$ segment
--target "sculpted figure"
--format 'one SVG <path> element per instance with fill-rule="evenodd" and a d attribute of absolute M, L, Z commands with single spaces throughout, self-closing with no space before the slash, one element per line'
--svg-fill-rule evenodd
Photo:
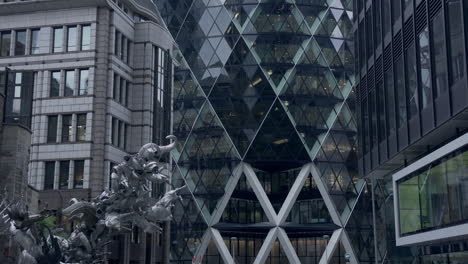
<path fill-rule="evenodd" d="M 53 235 L 60 232 L 57 230 L 51 231 L 48 227 L 42 228 L 37 224 L 50 215 L 45 213 L 38 215 L 34 215 L 28 212 L 27 208 L 19 203 L 11 204 L 4 200 L 0 203 L 0 233 L 9 233 L 22 250 L 18 264 L 93 264 L 104 263 L 105 251 L 105 246 L 109 244 L 113 235 L 132 231 L 133 227 L 137 226 L 146 232 L 152 233 L 161 231 L 158 223 L 172 219 L 171 209 L 176 201 L 182 199 L 177 193 L 186 186 L 167 192 L 159 201 L 150 195 L 150 183 L 170 183 L 170 177 L 164 173 L 167 169 L 161 161 L 162 155 L 167 154 L 176 147 L 177 139 L 171 135 L 166 138 L 173 141 L 170 145 L 162 146 L 152 143 L 145 144 L 134 156 L 126 156 L 122 162 L 111 169 L 111 188 L 102 192 L 99 196 L 91 201 L 80 201 L 72 198 L 68 207 L 62 210 L 62 215 L 67 216 L 71 220 L 79 222 L 67 239 Z"/>

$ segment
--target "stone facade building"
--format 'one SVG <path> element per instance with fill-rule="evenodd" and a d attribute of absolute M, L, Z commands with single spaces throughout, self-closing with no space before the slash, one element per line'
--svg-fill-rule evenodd
<path fill-rule="evenodd" d="M 38 192 L 39 202 L 37 207 L 61 208 L 73 197 L 88 200 L 96 196 L 109 186 L 110 172 L 111 167 L 122 160 L 124 156 L 138 151 L 139 147 L 148 142 L 165 144 L 164 136 L 170 133 L 170 122 L 172 75 L 172 64 L 169 56 L 173 45 L 170 35 L 161 22 L 157 9 L 150 0 L 34 1 L 0 1 L 0 79 L 5 87 L 6 67 L 9 73 L 7 89 L 0 89 L 0 105 L 5 100 L 2 128 L 0 153 L 1 157 L 0 170 L 7 175 L 2 183 L 9 190 L 15 190 L 18 198 L 27 194 L 27 183 Z M 167 256 L 163 252 L 163 236 L 144 234 L 138 230 L 133 230 L 132 234 L 118 239 L 109 249 L 112 253 L 108 263 L 162 263 Z M 154 195 L 163 190 L 164 186 L 153 186 Z"/>

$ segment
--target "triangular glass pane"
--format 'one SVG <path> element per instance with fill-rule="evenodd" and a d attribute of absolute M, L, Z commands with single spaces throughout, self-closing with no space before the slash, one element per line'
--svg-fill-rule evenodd
<path fill-rule="evenodd" d="M 185 0 L 183 1 L 154 1 L 158 8 L 160 12 L 161 16 L 165 22 L 171 34 L 175 39 L 180 29 L 180 27 L 188 12 L 193 0 Z"/>
<path fill-rule="evenodd" d="M 255 259 L 259 252 L 263 244 L 269 230 L 267 229 L 259 229 L 250 231 L 244 228 L 240 230 L 225 230 L 227 231 L 220 230 L 225 243 L 235 263 L 250 264 L 254 263 Z"/>
<path fill-rule="evenodd" d="M 325 252 L 325 249 L 329 239 L 323 237 L 328 234 L 329 238 L 334 231 L 326 231 L 322 229 L 322 232 L 302 232 L 292 233 L 288 232 L 288 236 L 297 255 L 301 263 L 319 263 L 322 256 Z M 340 262 L 329 262 L 332 263 L 344 263 L 344 261 Z"/>
<path fill-rule="evenodd" d="M 374 240 L 372 218 L 372 206 L 371 191 L 364 190 L 355 206 L 347 224 L 346 229 L 355 253 L 358 263 L 374 262 Z M 367 187 L 370 188 L 370 185 Z"/>
<path fill-rule="evenodd" d="M 264 171 L 273 172 L 284 171 L 301 167 L 306 163 L 310 162 L 310 158 L 303 144 L 293 126 L 283 107 L 279 101 L 276 101 L 270 111 L 245 157 L 245 161 L 250 163 L 255 168 Z"/>
<path fill-rule="evenodd" d="M 315 228 L 320 226 L 324 227 L 332 225 L 332 229 L 336 228 L 332 224 L 332 220 L 328 210 L 315 182 L 311 174 L 309 174 L 306 179 L 304 184 L 296 200 L 286 221 L 287 224 L 298 225 L 305 227 L 311 227 L 315 226 Z"/>
<path fill-rule="evenodd" d="M 268 223 L 269 221 L 255 193 L 251 187 L 244 173 L 242 174 L 228 203 L 225 209 L 217 227 L 222 226 L 228 226 L 228 224 L 244 225 L 248 225 L 253 228 L 256 226 L 261 227 Z"/>
<path fill-rule="evenodd" d="M 254 137 L 260 125 L 271 106 L 275 98 L 275 94 L 261 69 L 254 63 L 253 58 L 249 52 L 246 44 L 242 40 L 237 43 L 236 47 L 229 58 L 225 68 L 227 76 L 221 75 L 214 86 L 210 95 L 209 99 L 220 119 L 230 136 L 241 156 L 243 156 Z M 247 64 L 252 66 L 243 66 Z"/>
<path fill-rule="evenodd" d="M 178 154 L 174 156 L 177 160 L 188 137 L 194 123 L 204 102 L 206 100 L 200 87 L 197 83 L 194 76 L 189 70 L 179 66 L 174 69 L 174 104 L 173 121 L 174 135 L 176 135 L 180 143 L 177 146 Z"/>
<path fill-rule="evenodd" d="M 276 240 L 273 245 L 271 249 L 270 253 L 265 263 L 290 263 L 283 249 L 279 240 Z"/>
<path fill-rule="evenodd" d="M 202 237 L 207 228 L 207 226 L 198 206 L 193 197 L 189 189 L 185 188 L 178 193 L 183 198 L 175 202 L 172 212 L 173 218 L 171 222 L 171 255 L 173 260 L 180 260 L 178 261 L 191 260 L 194 256 L 201 242 Z M 180 187 L 185 183 L 176 168 L 173 174 L 173 182 L 174 188 Z"/>
<path fill-rule="evenodd" d="M 219 263 L 223 263 L 223 260 L 215 243 L 212 239 L 209 243 L 204 256 L 201 259 L 201 260 L 202 261 L 195 259 L 195 263 L 206 264 Z"/>
<path fill-rule="evenodd" d="M 256 175 L 267 195 L 277 214 L 279 212 L 291 189 L 301 169 L 302 168 L 296 168 L 292 169 L 280 171 L 281 170 L 274 171 L 270 170 L 266 171 L 262 170 L 255 170 Z"/>
<path fill-rule="evenodd" d="M 186 172 L 185 177 L 187 181 L 193 182 L 193 184 L 188 186 L 201 206 L 206 218 L 209 219 L 216 207 L 219 200 L 224 196 L 226 184 L 232 175 L 234 170 L 239 162 L 239 157 L 229 138 L 209 103 L 205 103 L 203 107 L 188 139 L 178 163 L 181 170 Z M 210 214 L 206 215 L 205 210 Z"/>

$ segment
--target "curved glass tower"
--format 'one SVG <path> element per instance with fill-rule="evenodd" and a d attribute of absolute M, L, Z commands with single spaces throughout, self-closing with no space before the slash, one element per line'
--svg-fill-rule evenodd
<path fill-rule="evenodd" d="M 352 17 L 352 0 L 156 0 L 157 4 L 176 43 L 174 93 L 174 132 L 182 141 L 174 158 L 173 184 L 176 188 L 186 183 L 185 199 L 175 207 L 171 233 L 171 255 L 173 263 L 318 263 L 322 259 L 327 262 L 345 263 L 345 253 L 349 253 L 351 263 L 371 262 L 373 255 L 371 219 L 366 216 L 371 211 L 366 200 L 366 181 L 358 177 L 356 155 L 356 126 L 354 115 Z"/>

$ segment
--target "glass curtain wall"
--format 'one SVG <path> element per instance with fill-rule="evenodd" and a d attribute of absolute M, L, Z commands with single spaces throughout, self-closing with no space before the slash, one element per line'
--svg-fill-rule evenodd
<path fill-rule="evenodd" d="M 172 263 L 190 263 L 194 260 L 206 263 L 224 263 L 212 239 L 204 256 L 196 255 L 209 225 L 219 231 L 228 250 L 237 263 L 252 263 L 272 226 L 251 183 L 251 177 L 255 177 L 277 215 L 293 186 L 303 166 L 313 162 L 321 174 L 318 179 L 309 175 L 298 192 L 298 197 L 283 227 L 302 263 L 318 263 L 328 241 L 322 237 L 329 236 L 337 229 L 317 185 L 324 185 L 327 198 L 335 205 L 341 224 L 346 225 L 351 216 L 365 183 L 358 175 L 356 157 L 356 130 L 353 83 L 354 49 L 352 35 L 352 1 L 256 0 L 245 1 L 157 0 L 156 3 L 177 45 L 174 57 L 174 132 L 180 143 L 174 157 L 173 187 L 187 185 L 184 201 L 177 204 L 172 231 Z M 278 239 L 274 244 L 266 263 L 289 262 Z M 373 248 L 359 232 L 350 232 L 350 240 L 360 248 Z M 255 176 L 237 175 L 236 169 L 242 161 L 253 168 Z M 335 253 L 336 263 L 344 262 L 345 250 L 339 245 Z M 365 263 L 371 261 L 373 253 L 358 254 L 360 261 Z M 220 208 L 222 200 L 227 200 L 225 207 Z M 234 190 L 227 196 L 228 185 Z M 359 229 L 356 220 L 352 228 Z"/>

